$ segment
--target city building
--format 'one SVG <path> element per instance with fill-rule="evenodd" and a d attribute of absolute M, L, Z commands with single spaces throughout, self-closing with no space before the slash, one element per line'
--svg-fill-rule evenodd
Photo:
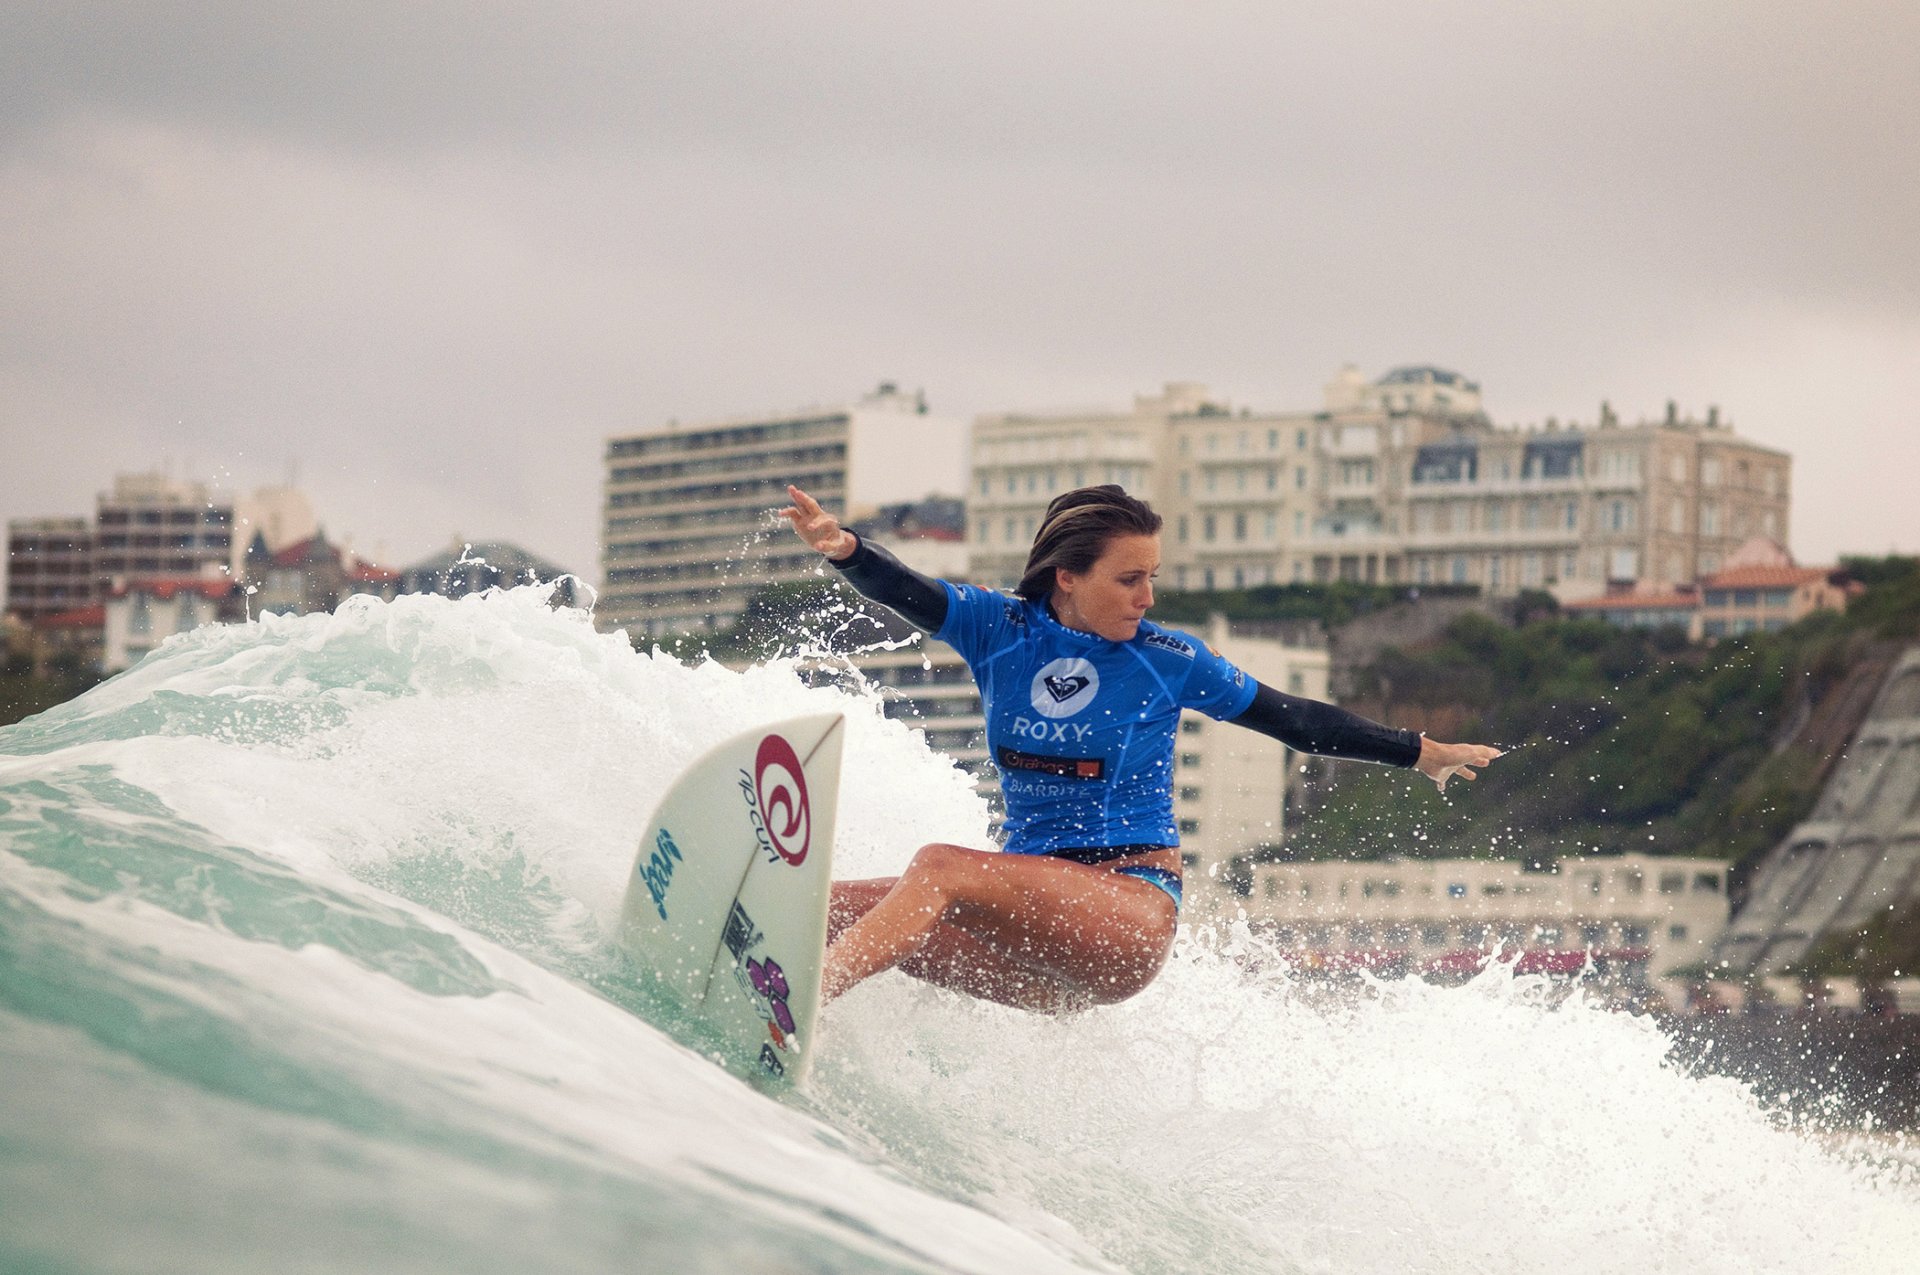
<path fill-rule="evenodd" d="M 1758 535 L 1784 542 L 1788 532 L 1790 456 L 1739 438 L 1713 408 L 1704 420 L 1682 418 L 1672 403 L 1664 420 L 1626 426 L 1603 404 L 1597 424 L 1581 426 L 1549 420 L 1543 429 L 1461 428 L 1448 438 L 1413 449 L 1405 502 L 1406 578 L 1415 583 L 1471 583 L 1492 594 L 1549 588 L 1564 601 L 1605 594 L 1610 582 L 1630 581 L 1657 590 L 1718 572 L 1741 544 Z"/>
<path fill-rule="evenodd" d="M 290 485 L 261 487 L 236 501 L 234 507 L 234 542 L 236 553 L 231 565 L 236 574 L 243 574 L 246 555 L 252 552 L 257 539 L 272 555 L 321 534 L 320 524 L 311 502 L 304 492 Z"/>
<path fill-rule="evenodd" d="M 200 576 L 209 568 L 230 572 L 234 566 L 233 503 L 201 483 L 174 479 L 158 472 L 117 476 L 112 490 L 100 494 L 96 507 L 94 572 L 101 598 L 117 582 Z"/>
<path fill-rule="evenodd" d="M 1756 538 L 1737 549 L 1724 568 L 1697 581 L 1667 589 L 1615 587 L 1602 596 L 1568 602 L 1564 608 L 1570 615 L 1598 618 L 1623 627 L 1680 628 L 1693 640 L 1710 640 L 1748 633 L 1777 631 L 1817 610 L 1843 611 L 1862 587 L 1835 567 L 1799 567 L 1783 547 L 1767 538 Z"/>
<path fill-rule="evenodd" d="M 1114 481 L 1151 502 L 1165 519 L 1162 580 L 1169 588 L 1209 590 L 1328 580 L 1473 585 L 1492 596 L 1549 588 L 1564 599 L 1600 595 L 1611 580 L 1671 585 L 1717 571 L 1739 544 L 1757 535 L 1784 541 L 1788 531 L 1790 457 L 1740 439 L 1714 409 L 1703 421 L 1682 418 L 1671 404 L 1665 420 L 1624 426 L 1604 403 L 1597 423 L 1583 427 L 1550 420 L 1541 428 L 1495 428 L 1484 414 L 1478 385 L 1442 368 L 1401 367 L 1370 383 L 1349 366 L 1326 387 L 1322 409 L 1275 414 L 1234 407 L 1195 383 L 1169 383 L 1160 395 L 1137 397 L 1130 411 L 983 416 L 975 425 L 968 492 L 969 534 L 976 577 L 1001 584 L 1014 580 L 1049 499 L 1073 486 Z"/>
<path fill-rule="evenodd" d="M 8 522 L 7 574 L 4 613 L 32 622 L 93 605 L 98 595 L 93 559 L 93 528 L 83 517 L 13 519 Z"/>
<path fill-rule="evenodd" d="M 245 618 L 243 586 L 231 577 L 221 574 L 195 577 L 145 579 L 118 582 L 109 588 L 101 619 L 103 634 L 101 671 L 110 675 L 131 667 L 168 638 L 208 624 L 236 622 Z"/>
<path fill-rule="evenodd" d="M 818 556 L 770 517 L 787 502 L 786 486 L 797 483 L 845 523 L 875 515 L 882 506 L 958 493 L 965 478 L 965 423 L 927 413 L 924 399 L 887 383 L 855 405 L 703 423 L 610 438 L 606 444 L 602 548 L 603 585 L 595 611 L 600 624 L 651 636 L 723 630 L 741 613 L 749 596 L 768 585 L 807 579 L 819 571 Z"/>
<path fill-rule="evenodd" d="M 1304 968 L 1455 975 L 1473 972 L 1492 953 L 1518 954 L 1521 972 L 1572 973 L 1586 967 L 1590 958 L 1613 976 L 1634 984 L 1703 965 L 1728 923 L 1727 863 L 1717 860 L 1624 855 L 1565 858 L 1550 871 L 1535 871 L 1513 860 L 1416 860 L 1261 863 L 1253 868 L 1251 894 L 1241 902 L 1250 920 Z"/>
<path fill-rule="evenodd" d="M 31 664 L 37 674 L 43 676 L 68 664 L 74 671 L 98 672 L 103 667 L 105 606 L 97 602 L 91 605 L 43 617 L 31 625 L 28 651 Z"/>

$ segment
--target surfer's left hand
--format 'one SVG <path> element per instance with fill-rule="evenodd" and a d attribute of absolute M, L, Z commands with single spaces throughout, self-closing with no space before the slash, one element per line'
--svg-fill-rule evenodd
<path fill-rule="evenodd" d="M 1443 743 L 1424 736 L 1421 741 L 1421 752 L 1415 768 L 1435 782 L 1440 791 L 1444 792 L 1449 779 L 1456 775 L 1470 781 L 1476 778 L 1476 767 L 1484 767 L 1487 763 L 1501 755 L 1501 750 L 1487 745 Z"/>

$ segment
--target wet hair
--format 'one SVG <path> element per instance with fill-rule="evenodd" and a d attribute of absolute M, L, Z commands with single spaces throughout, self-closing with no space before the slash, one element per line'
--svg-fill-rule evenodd
<path fill-rule="evenodd" d="M 1157 535 L 1163 519 L 1144 502 L 1128 495 L 1120 486 L 1108 484 L 1075 489 L 1061 494 L 1049 504 L 1031 548 L 1016 593 L 1029 601 L 1039 601 L 1054 589 L 1057 569 L 1079 574 L 1090 570 L 1114 538 L 1131 535 Z"/>

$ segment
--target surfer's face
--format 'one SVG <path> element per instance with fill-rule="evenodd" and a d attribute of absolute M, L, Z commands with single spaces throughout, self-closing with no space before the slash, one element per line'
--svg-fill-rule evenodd
<path fill-rule="evenodd" d="M 1153 579 L 1160 565 L 1159 536 L 1132 534 L 1113 537 L 1088 572 L 1076 573 L 1062 569 L 1056 572 L 1056 585 L 1052 599 L 1056 616 L 1069 627 L 1116 641 L 1132 640 L 1153 601 Z"/>

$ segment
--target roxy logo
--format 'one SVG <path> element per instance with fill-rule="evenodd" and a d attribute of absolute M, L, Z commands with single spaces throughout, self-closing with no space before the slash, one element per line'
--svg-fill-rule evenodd
<path fill-rule="evenodd" d="M 1099 691 L 1099 676 L 1096 668 L 1087 660 L 1074 657 L 1065 657 L 1049 662 L 1037 672 L 1030 686 L 1030 699 L 1034 710 L 1049 718 L 1062 718 L 1072 716 L 1088 705 Z"/>
<path fill-rule="evenodd" d="M 753 775 L 741 770 L 739 783 L 758 844 L 768 853 L 770 862 L 781 860 L 796 867 L 804 861 L 809 850 L 811 829 L 810 808 L 802 764 L 789 743 L 779 735 L 763 737 L 756 754 Z"/>

